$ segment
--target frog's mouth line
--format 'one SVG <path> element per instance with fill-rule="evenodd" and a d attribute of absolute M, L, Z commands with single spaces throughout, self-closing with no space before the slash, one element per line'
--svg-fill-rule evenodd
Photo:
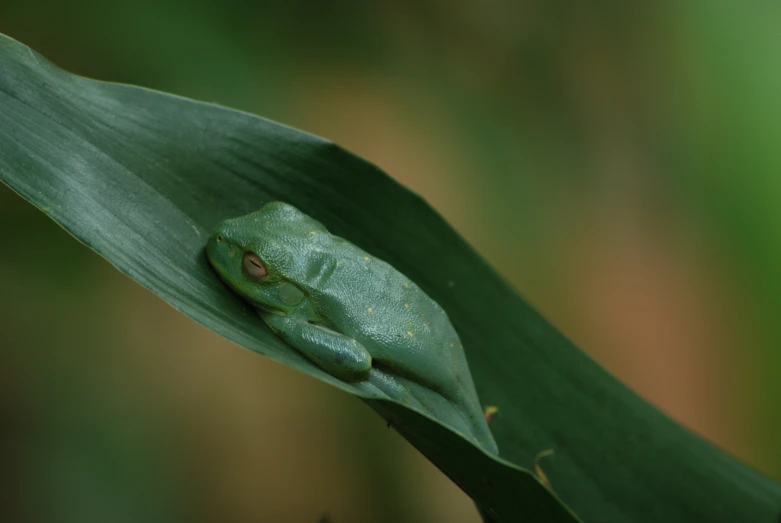
<path fill-rule="evenodd" d="M 275 309 L 273 309 L 264 305 L 258 303 L 250 302 L 251 305 L 256 308 L 269 313 L 272 314 L 280 316 L 287 316 L 287 313 L 283 311 Z"/>

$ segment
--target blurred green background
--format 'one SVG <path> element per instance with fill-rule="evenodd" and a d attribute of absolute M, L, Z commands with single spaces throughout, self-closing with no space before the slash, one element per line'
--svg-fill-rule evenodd
<path fill-rule="evenodd" d="M 429 201 L 530 301 L 597 360 L 674 418 L 774 478 L 781 479 L 781 275 L 781 3 L 752 6 L 709 0 L 652 3 L 492 0 L 480 3 L 461 0 L 288 2 L 142 0 L 135 2 L 2 0 L 0 31 L 23 42 L 67 70 L 93 78 L 136 84 L 245 110 L 330 138 L 374 162 Z M 0 521 L 117 522 L 314 522 L 328 513 L 333 522 L 479 522 L 471 501 L 358 400 L 230 344 L 188 319 L 112 268 L 7 189 L 0 185 L 0 435 Z"/>

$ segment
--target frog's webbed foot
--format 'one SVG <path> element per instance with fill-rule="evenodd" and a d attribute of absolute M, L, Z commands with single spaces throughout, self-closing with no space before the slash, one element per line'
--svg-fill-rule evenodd
<path fill-rule="evenodd" d="M 472 431 L 457 408 L 442 395 L 418 383 L 396 373 L 387 366 L 375 362 L 368 383 L 388 397 L 419 411 L 426 413 L 454 429 L 463 435 L 471 435 Z"/>
<path fill-rule="evenodd" d="M 357 341 L 344 335 L 324 327 L 300 320 L 263 311 L 259 311 L 260 316 L 278 336 L 326 372 L 343 381 L 350 382 L 360 382 L 368 379 L 372 366 L 372 358 L 368 351 Z"/>

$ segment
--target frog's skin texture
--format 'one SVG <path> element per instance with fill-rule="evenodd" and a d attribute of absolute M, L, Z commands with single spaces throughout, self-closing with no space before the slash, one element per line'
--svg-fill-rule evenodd
<path fill-rule="evenodd" d="M 331 235 L 323 225 L 290 205 L 280 202 L 269 202 L 256 212 L 221 222 L 207 243 L 207 256 L 218 275 L 230 288 L 255 308 L 271 329 L 287 343 L 326 372 L 343 381 L 356 383 L 362 390 L 381 393 L 430 415 L 471 439 L 488 452 L 497 454 L 497 447 L 485 421 L 461 343 L 444 310 L 411 281 L 388 264 L 375 258 L 344 239 Z"/>

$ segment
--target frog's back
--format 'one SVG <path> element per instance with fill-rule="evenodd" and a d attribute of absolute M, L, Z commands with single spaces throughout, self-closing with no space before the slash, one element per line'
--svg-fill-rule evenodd
<path fill-rule="evenodd" d="M 330 258 L 330 272 L 313 291 L 312 298 L 320 305 L 319 310 L 326 311 L 329 320 L 337 329 L 361 342 L 377 361 L 402 375 L 415 378 L 448 397 L 455 391 L 449 389 L 461 387 L 474 390 L 460 340 L 445 311 L 413 282 L 386 262 L 373 257 L 358 247 L 338 237 L 328 234 L 329 238 L 322 245 L 322 255 Z"/>
<path fill-rule="evenodd" d="M 417 285 L 390 265 L 372 256 L 350 242 L 329 233 L 321 223 L 283 202 L 270 202 L 251 218 L 259 229 L 257 233 L 289 254 L 286 272 L 299 285 L 304 287 L 317 311 L 337 330 L 359 341 L 370 353 L 374 361 L 401 375 L 410 377 L 445 395 L 452 389 L 462 386 L 470 391 L 474 389 L 460 341 L 444 310 L 424 293 Z"/>

